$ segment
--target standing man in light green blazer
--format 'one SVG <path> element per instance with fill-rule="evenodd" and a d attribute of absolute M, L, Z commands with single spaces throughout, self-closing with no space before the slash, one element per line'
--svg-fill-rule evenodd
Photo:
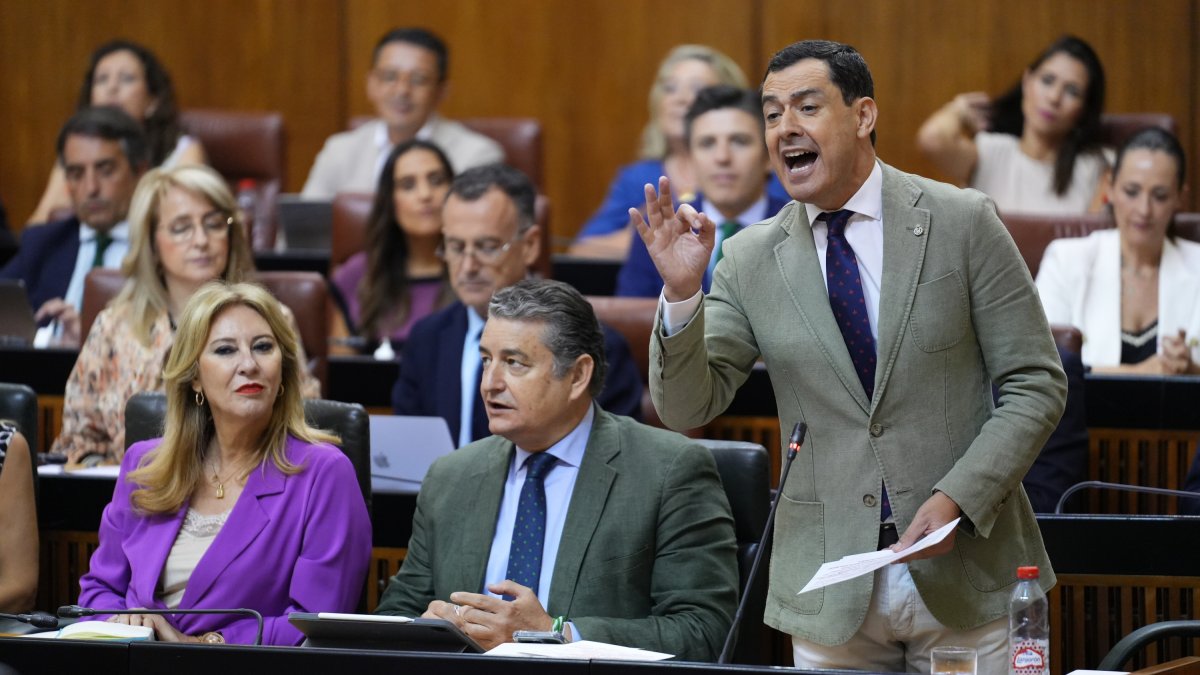
<path fill-rule="evenodd" d="M 789 46 L 772 57 L 762 89 L 766 139 L 774 170 L 796 202 L 725 243 L 708 297 L 698 291 L 715 232 L 713 222 L 685 206 L 674 212 L 667 179 L 646 188 L 647 218 L 631 213 L 666 284 L 651 349 L 651 394 L 661 418 L 673 428 L 699 427 L 723 411 L 760 357 L 770 375 L 784 432 L 801 419 L 809 425 L 809 436 L 787 479 L 775 524 L 766 623 L 792 636 L 796 666 L 928 673 L 930 648 L 941 643 L 977 647 L 981 672 L 1006 673 L 1008 599 L 1018 565 L 1039 565 L 1046 589 L 1055 582 L 1021 479 L 1062 414 L 1067 384 L 1031 277 L 987 197 L 905 173 L 879 162 L 874 151 L 876 109 L 870 72 L 859 53 L 845 44 L 810 40 Z M 960 524 L 944 542 L 878 572 L 798 596 L 822 562 L 890 546 L 900 550 L 961 515 Z M 992 406 L 992 383 L 1000 387 L 999 407 Z"/>
<path fill-rule="evenodd" d="M 605 339 L 590 304 L 573 287 L 554 281 L 524 280 L 494 293 L 480 344 L 483 369 L 482 392 L 493 434 L 436 461 L 421 485 L 407 556 L 381 598 L 378 613 L 450 619 L 486 649 L 511 640 L 513 631 L 562 629 L 566 639 L 583 639 L 671 653 L 685 660 L 715 660 L 729 629 L 737 598 L 738 574 L 732 516 L 710 451 L 680 435 L 602 411 L 593 401 L 604 381 Z M 542 479 L 544 530 L 536 549 L 541 562 L 521 568 L 513 562 L 522 557 L 516 542 L 528 540 L 529 524 L 521 509 L 535 458 L 551 460 Z"/>

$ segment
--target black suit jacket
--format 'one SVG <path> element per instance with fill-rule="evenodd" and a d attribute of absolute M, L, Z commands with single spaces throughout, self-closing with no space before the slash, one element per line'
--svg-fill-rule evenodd
<path fill-rule="evenodd" d="M 73 217 L 66 220 L 25 228 L 22 233 L 19 251 L 0 272 L 0 279 L 20 279 L 24 282 L 31 306 L 35 311 L 48 300 L 65 296 L 74 270 L 80 244 L 79 237 L 80 224 L 77 218 Z"/>
<path fill-rule="evenodd" d="M 1059 353 L 1068 381 L 1066 405 L 1063 415 L 1022 482 L 1035 513 L 1053 513 L 1060 497 L 1069 487 L 1087 479 L 1088 445 L 1089 440 L 1086 423 L 1086 413 L 1084 368 L 1079 354 L 1060 348 Z"/>
<path fill-rule="evenodd" d="M 468 325 L 467 308 L 459 301 L 419 321 L 413 328 L 403 347 L 399 378 L 393 389 L 393 410 L 400 415 L 441 416 L 447 421 L 453 438 L 457 441 L 461 422 L 461 366 L 464 342 Z M 621 334 L 603 325 L 608 371 L 604 387 L 596 401 L 604 409 L 612 413 L 640 419 L 643 384 L 627 345 Z M 477 387 L 473 414 L 471 439 L 476 440 L 490 436 L 486 411 Z"/>

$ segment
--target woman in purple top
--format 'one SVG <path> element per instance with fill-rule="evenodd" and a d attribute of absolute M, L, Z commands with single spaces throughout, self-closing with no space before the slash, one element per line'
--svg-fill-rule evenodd
<path fill-rule="evenodd" d="M 264 615 L 263 644 L 298 645 L 304 636 L 286 621 L 290 612 L 348 612 L 354 609 L 362 591 L 371 549 L 371 525 L 351 461 L 332 445 L 338 438 L 308 426 L 304 419 L 297 334 L 278 303 L 259 285 L 212 282 L 193 295 L 184 309 L 164 372 L 167 406 L 163 438 L 135 444 L 125 454 L 112 502 L 105 508 L 90 569 L 80 580 L 82 605 L 100 609 L 193 609 L 250 608 Z M 131 615 L 113 615 L 108 621 L 151 627 L 162 642 L 252 643 L 256 630 L 255 620 L 237 615 Z"/>
<path fill-rule="evenodd" d="M 453 173 L 448 159 L 439 147 L 430 142 L 414 139 L 396 146 L 384 161 L 366 233 L 365 250 L 351 257 L 332 274 L 332 283 L 341 312 L 331 329 L 332 336 L 353 334 L 364 338 L 368 344 L 387 338 L 403 343 L 415 322 L 452 302 L 455 298 L 445 276 L 445 265 L 437 255 L 441 229 L 441 208 L 453 178 Z"/>

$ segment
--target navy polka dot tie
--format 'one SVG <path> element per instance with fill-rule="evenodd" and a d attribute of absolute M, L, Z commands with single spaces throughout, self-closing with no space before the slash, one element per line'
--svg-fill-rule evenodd
<path fill-rule="evenodd" d="M 848 221 L 854 212 L 844 209 L 834 212 L 821 214 L 828 226 L 826 258 L 826 271 L 828 291 L 831 308 L 860 381 L 868 399 L 872 399 L 876 365 L 876 346 L 871 332 L 859 270 L 855 254 L 845 236 L 845 231 Z M 886 490 L 882 490 L 881 518 L 885 520 L 892 514 Z"/>
<path fill-rule="evenodd" d="M 514 525 L 506 578 L 531 589 L 536 594 L 539 588 L 546 520 L 546 498 L 543 479 L 553 466 L 556 458 L 547 452 L 541 452 L 530 455 L 525 462 L 527 474 L 519 496 L 517 515 Z M 513 600 L 512 596 L 505 595 L 505 600 Z"/>

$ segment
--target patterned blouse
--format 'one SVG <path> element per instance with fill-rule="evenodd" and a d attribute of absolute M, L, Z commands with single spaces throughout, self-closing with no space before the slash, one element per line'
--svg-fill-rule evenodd
<path fill-rule="evenodd" d="M 9 445 L 16 432 L 16 428 L 5 422 L 0 422 L 0 471 L 2 471 L 6 458 Z"/>
<path fill-rule="evenodd" d="M 103 454 L 107 461 L 120 462 L 124 452 L 124 411 L 127 399 L 140 391 L 163 391 L 162 372 L 175 336 L 166 312 L 154 321 L 149 332 L 149 346 L 143 345 L 132 333 L 131 311 L 128 303 L 112 304 L 98 314 L 69 377 L 65 391 L 61 432 L 50 451 L 66 453 L 78 459 L 87 454 Z M 319 398 L 320 382 L 306 372 L 303 389 L 304 398 Z M 300 363 L 308 363 L 301 346 Z"/>

